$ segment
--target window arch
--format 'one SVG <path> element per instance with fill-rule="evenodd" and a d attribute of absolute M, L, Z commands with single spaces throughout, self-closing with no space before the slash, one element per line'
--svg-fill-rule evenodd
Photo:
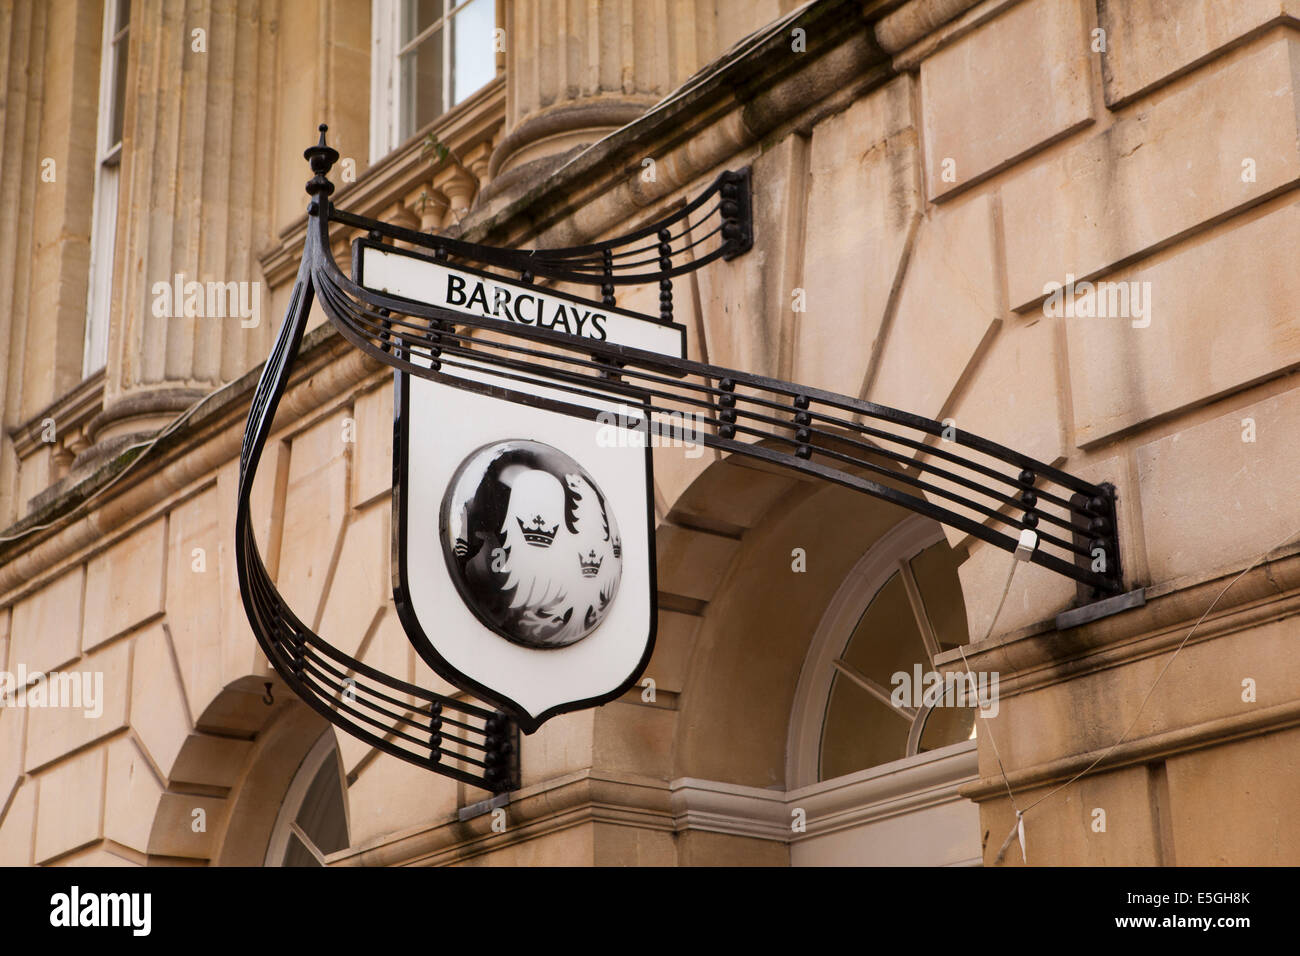
<path fill-rule="evenodd" d="M 338 752 L 333 727 L 324 732 L 310 750 L 290 783 L 269 840 L 265 862 L 266 866 L 324 866 L 324 855 L 344 849 L 349 845 L 349 829 L 346 779 Z"/>
<path fill-rule="evenodd" d="M 796 692 L 787 751 L 789 788 L 805 786 L 909 757 L 962 744 L 974 738 L 975 710 L 968 707 L 920 706 L 919 694 L 900 701 L 894 687 L 913 683 L 918 670 L 923 675 L 933 670 L 933 657 L 968 641 L 965 608 L 957 571 L 961 556 L 949 547 L 940 524 L 920 516 L 910 516 L 886 533 L 854 566 L 827 607 L 809 648 Z M 909 675 L 909 682 L 893 681 L 899 672 Z"/>

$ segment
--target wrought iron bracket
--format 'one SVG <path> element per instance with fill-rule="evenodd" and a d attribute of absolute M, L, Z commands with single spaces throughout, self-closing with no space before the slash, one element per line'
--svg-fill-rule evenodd
<path fill-rule="evenodd" d="M 648 322 L 673 323 L 673 278 L 746 252 L 754 242 L 749 170 L 723 172 L 706 190 L 668 216 L 613 240 L 561 249 L 508 250 L 410 230 L 333 208 L 328 172 L 338 158 L 321 125 L 321 141 L 304 152 L 311 166 L 309 218 L 303 258 L 286 315 L 254 395 L 241 450 L 236 552 L 241 591 L 252 630 L 278 675 L 319 714 L 380 750 L 499 794 L 518 787 L 518 729 L 505 714 L 469 701 L 437 694 L 383 673 L 339 650 L 297 618 L 276 589 L 256 547 L 249 510 L 253 479 L 315 300 L 347 341 L 397 371 L 465 388 L 455 369 L 489 367 L 500 378 L 582 396 L 601 396 L 613 377 L 654 421 L 658 433 L 822 478 L 932 518 L 1002 550 L 1015 552 L 1022 529 L 1034 529 L 1039 541 L 1028 560 L 1077 582 L 1085 601 L 1119 594 L 1122 588 L 1113 486 L 1088 482 L 1003 446 L 927 418 L 816 388 L 550 330 L 466 314 L 364 288 L 339 270 L 330 248 L 330 224 L 363 230 L 371 246 L 401 243 L 429 251 L 435 260 L 497 270 L 505 278 L 530 283 L 542 280 L 598 287 L 602 304 L 613 308 L 618 287 L 659 283 L 659 313 Z M 506 388 L 499 397 L 522 400 Z"/>

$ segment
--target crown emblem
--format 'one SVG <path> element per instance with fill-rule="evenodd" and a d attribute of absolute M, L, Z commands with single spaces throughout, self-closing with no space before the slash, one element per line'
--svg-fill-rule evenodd
<path fill-rule="evenodd" d="M 595 577 L 597 574 L 603 561 L 603 557 L 598 558 L 594 550 L 591 550 L 588 556 L 585 557 L 579 553 L 579 559 L 581 572 L 584 577 Z"/>
<path fill-rule="evenodd" d="M 526 543 L 540 547 L 549 547 L 553 542 L 558 530 L 558 523 L 549 530 L 546 529 L 544 520 L 541 515 L 536 515 L 529 525 L 525 525 L 521 519 L 516 518 Z"/>
<path fill-rule="evenodd" d="M 611 543 L 613 555 L 616 559 L 621 559 L 621 538 L 615 535 Z"/>

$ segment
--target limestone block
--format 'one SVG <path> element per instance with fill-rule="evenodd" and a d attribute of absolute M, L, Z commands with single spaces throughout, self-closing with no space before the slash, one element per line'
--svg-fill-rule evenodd
<path fill-rule="evenodd" d="M 227 489 L 218 484 L 171 511 L 168 522 L 167 588 L 167 618 L 192 718 L 196 718 L 224 684 L 221 663 L 223 629 L 213 624 L 222 620 L 224 562 L 233 563 L 233 536 L 228 540 L 221 533 L 219 492 Z"/>
<path fill-rule="evenodd" d="M 1300 295 L 1300 278 L 1290 266 L 1291 251 L 1300 246 L 1300 204 L 1289 204 L 1258 218 L 1217 231 L 1202 241 L 1180 247 L 1151 265 L 1118 271 L 1107 280 L 1146 290 L 1148 313 L 1144 318 L 1066 316 L 1071 393 L 1073 400 L 1076 442 L 1081 446 L 1109 438 L 1127 429 L 1289 370 L 1300 364 L 1300 331 L 1293 305 Z"/>
<path fill-rule="evenodd" d="M 42 863 L 57 855 L 90 843 L 100 837 L 104 794 L 105 748 L 94 748 L 61 763 L 38 778 L 39 800 L 35 832 L 35 862 Z"/>
<path fill-rule="evenodd" d="M 1050 465 L 1065 457 L 1056 355 L 1054 320 L 1044 319 L 1027 323 L 1012 322 L 1001 326 L 962 392 L 945 417 L 944 424 L 1015 449 Z M 925 471 L 918 477 L 939 489 L 989 507 L 1002 507 L 1001 500 L 974 490 L 941 475 Z M 941 437 L 935 446 L 1014 478 L 1020 469 Z M 1012 498 L 1018 492 L 1014 486 L 996 483 L 935 455 L 920 455 L 929 464 L 965 478 L 971 478 L 989 490 Z M 928 500 L 983 523 L 988 518 L 936 491 L 922 491 Z M 949 544 L 955 546 L 968 536 L 964 531 L 944 525 Z M 1019 508 L 1003 512 L 1019 518 Z"/>
<path fill-rule="evenodd" d="M 351 445 L 343 440 L 345 412 L 339 412 L 314 425 L 295 438 L 292 443 L 283 516 L 283 529 L 277 585 L 289 606 L 307 623 L 316 621 L 324 587 L 347 510 L 348 453 Z"/>
<path fill-rule="evenodd" d="M 1001 314 L 994 250 L 993 201 L 988 194 L 980 194 L 959 205 L 938 209 L 921 225 L 916 248 L 907 269 L 896 313 L 884 345 L 879 369 L 867 394 L 872 401 L 927 417 L 938 419 L 968 366 L 994 328 Z"/>
<path fill-rule="evenodd" d="M 793 328 L 792 293 L 797 281 L 807 188 L 806 176 L 807 140 L 792 134 L 756 158 L 751 165 L 752 208 L 754 217 L 754 245 L 748 253 L 728 263 L 714 263 L 694 275 L 703 312 L 702 323 L 710 363 L 774 377 L 784 377 L 781 358 L 789 353 Z M 693 327 L 687 336 L 697 334 Z"/>
<path fill-rule="evenodd" d="M 594 825 L 594 866 L 675 866 L 677 861 L 674 835 L 666 831 L 599 823 Z"/>
<path fill-rule="evenodd" d="M 1298 39 L 1286 34 L 1256 42 L 1247 54 L 1206 66 L 1188 83 L 1141 110 L 1120 116 L 1111 127 L 1006 180 L 1002 190 L 1010 305 L 1019 312 L 1042 299 L 1048 282 L 1064 283 L 1068 274 L 1084 280 L 1123 260 L 1152 250 L 1199 226 L 1300 179 L 1300 156 L 1292 64 Z M 1254 181 L 1243 182 L 1243 159 L 1256 160 Z M 1215 147 L 1206 149 L 1207 128 Z"/>
<path fill-rule="evenodd" d="M 195 859 L 209 859 L 214 855 L 213 834 L 220 832 L 229 806 L 226 800 L 214 797 L 165 792 L 160 798 L 149 840 L 150 855 Z"/>
<path fill-rule="evenodd" d="M 23 781 L 0 822 L 0 866 L 27 866 L 32 864 L 36 803 L 38 784 L 35 780 L 29 779 Z"/>
<path fill-rule="evenodd" d="M 878 349 L 882 325 L 920 204 L 917 141 L 911 118 L 911 79 L 902 77 L 814 127 L 809 149 L 806 224 L 801 283 L 807 310 L 797 314 L 793 380 L 854 396 L 860 396 L 871 360 Z M 792 290 L 783 290 L 787 308 L 793 306 Z"/>
<path fill-rule="evenodd" d="M 161 624 L 155 624 L 137 636 L 132 671 L 132 692 L 131 723 L 146 751 L 163 774 L 169 778 L 174 761 L 191 730 L 192 725 L 184 694 L 177 677 L 177 667 L 170 648 L 167 634 Z"/>
<path fill-rule="evenodd" d="M 654 680 L 657 691 L 680 693 L 685 687 L 689 663 L 700 621 L 698 616 L 659 609 L 655 647 L 644 676 Z"/>
<path fill-rule="evenodd" d="M 1076 678 L 1003 699 L 998 715 L 989 722 L 1008 772 L 1058 760 L 1063 754 L 1099 752 L 1113 745 L 1131 727 L 1128 742 L 1216 720 L 1245 717 L 1260 707 L 1294 702 L 1300 682 L 1300 657 L 1294 653 L 1294 626 L 1281 620 L 1206 641 L 1189 641 L 1156 684 L 1173 651 L 1125 662 L 1123 666 L 1085 673 Z M 980 770 L 986 776 L 999 774 L 993 753 L 980 751 Z M 1257 702 L 1242 701 L 1243 678 L 1255 679 Z"/>
<path fill-rule="evenodd" d="M 356 424 L 356 440 L 352 481 L 352 501 L 355 507 L 388 492 L 392 488 L 393 404 L 393 382 L 387 379 L 383 385 L 358 397 L 354 404 L 353 414 Z"/>
<path fill-rule="evenodd" d="M 80 644 L 83 573 L 78 566 L 30 596 L 16 603 L 12 610 L 12 629 L 7 669 L 15 673 L 21 663 L 29 673 L 36 671 L 44 673 L 68 663 L 77 657 Z"/>
<path fill-rule="evenodd" d="M 106 641 L 144 622 L 163 611 L 165 521 L 159 519 L 135 531 L 89 561 L 86 573 L 84 650 L 89 651 Z"/>
<path fill-rule="evenodd" d="M 729 527 L 740 530 L 756 527 L 771 508 L 799 484 L 793 476 L 764 472 L 730 463 L 723 463 L 704 471 L 672 505 L 671 514 L 701 521 L 709 526 Z"/>
<path fill-rule="evenodd" d="M 675 505 L 697 480 L 719 461 L 720 456 L 717 451 L 699 444 L 693 449 L 682 447 L 660 447 L 652 449 L 652 463 L 655 499 L 658 507 L 671 512 Z"/>
<path fill-rule="evenodd" d="M 1112 110 L 1186 72 L 1239 39 L 1264 26 L 1278 22 L 1282 17 L 1300 17 L 1300 5 L 1291 0 L 1102 0 L 1097 4 L 1099 26 L 1106 31 L 1106 49 L 1101 58 L 1106 102 Z"/>
<path fill-rule="evenodd" d="M 148 842 L 158 804 L 163 790 L 144 756 L 130 738 L 120 737 L 107 746 L 107 758 L 108 762 L 104 830 L 104 837 L 144 853 L 148 851 Z"/>
<path fill-rule="evenodd" d="M 923 61 L 920 68 L 926 150 L 927 196 L 935 201 L 972 184 L 1091 122 L 1091 57 L 1087 36 L 1091 20 L 1081 0 L 1035 0 L 1017 5 Z"/>
<path fill-rule="evenodd" d="M 1071 865 L 1092 866 L 1129 866 L 1158 864 L 1160 857 L 1155 835 L 1159 827 L 1153 818 L 1148 769 L 1142 765 L 1086 777 L 1039 805 L 1023 819 L 1029 866 Z M 1015 814 L 1005 796 L 981 803 L 980 827 L 990 834 L 984 845 L 984 866 L 992 866 L 1003 840 L 1015 822 Z M 1022 808 L 1044 796 L 1051 787 L 1017 791 L 1017 801 Z M 1000 865 L 1014 867 L 1025 865 L 1018 844 L 1013 840 Z M 1097 808 L 1105 812 L 1105 832 L 1092 829 Z"/>
<path fill-rule="evenodd" d="M 690 530 L 667 524 L 659 526 L 656 537 L 658 590 L 662 592 L 703 601 L 709 601 L 730 564 L 740 543 L 736 539 L 708 533 Z"/>
<path fill-rule="evenodd" d="M 131 645 L 129 641 L 121 641 L 81 659 L 73 669 L 65 668 L 60 673 L 68 676 L 90 674 L 95 688 L 102 674 L 102 699 L 89 709 L 84 706 L 28 707 L 26 769 L 30 772 L 90 742 L 108 735 L 127 725 Z M 96 709 L 100 710 L 99 716 L 92 716 Z"/>
<path fill-rule="evenodd" d="M 195 733 L 190 735 L 173 765 L 170 779 L 172 784 L 179 787 L 191 785 L 232 789 L 247 765 L 254 747 L 251 741 L 240 739 Z"/>
<path fill-rule="evenodd" d="M 1300 829 L 1293 814 L 1294 796 L 1300 786 L 1300 730 L 1294 728 L 1171 757 L 1167 763 L 1175 862 L 1180 866 L 1292 866 L 1300 856 Z"/>
<path fill-rule="evenodd" d="M 390 527 L 391 507 L 388 501 L 379 501 L 362 512 L 354 513 L 344 532 L 344 540 L 332 586 L 327 589 L 318 633 L 348 655 L 354 655 L 392 595 L 392 581 L 389 569 L 391 546 Z"/>
<path fill-rule="evenodd" d="M 355 847 L 376 841 L 380 837 L 421 825 L 430 825 L 456 809 L 459 784 L 452 780 L 385 754 L 367 764 L 349 788 L 350 827 L 349 844 Z"/>
<path fill-rule="evenodd" d="M 993 626 L 992 636 L 1004 634 L 1053 617 L 1071 606 L 1078 591 L 1073 580 L 1033 563 L 1016 561 L 1013 554 L 972 538 L 968 544 L 969 556 L 958 568 L 971 642 L 982 641 Z M 1000 614 L 994 623 L 993 616 L 1014 563 L 1014 577 Z M 1015 537 L 1019 533 L 1001 525 L 1003 531 Z"/>
<path fill-rule="evenodd" d="M 1300 457 L 1294 437 L 1300 429 L 1300 390 L 1292 390 L 1140 446 L 1137 450 L 1138 476 L 1142 502 L 1143 522 L 1152 582 L 1168 581 L 1186 575 L 1230 568 L 1249 562 L 1300 525 L 1300 498 L 1284 490 L 1294 488 Z M 1253 420 L 1254 441 L 1245 441 L 1251 427 L 1247 419 Z M 1214 548 L 1206 549 L 1206 541 L 1214 541 Z"/>
<path fill-rule="evenodd" d="M 23 769 L 23 744 L 25 732 L 26 709 L 6 706 L 0 708 L 0 808 L 2 808 L 17 785 Z"/>
<path fill-rule="evenodd" d="M 572 772 L 593 766 L 595 710 L 583 710 L 559 716 L 548 721 L 534 734 L 521 737 L 520 768 L 523 788 Z"/>
<path fill-rule="evenodd" d="M 597 709 L 595 715 L 593 742 L 593 767 L 610 772 L 624 772 L 668 779 L 672 773 L 673 742 L 677 716 L 676 712 L 665 708 L 644 706 L 619 700 Z"/>
<path fill-rule="evenodd" d="M 81 851 L 73 853 L 49 864 L 53 866 L 66 867 L 130 867 L 140 865 L 132 861 L 113 853 L 101 845 L 96 845 Z"/>

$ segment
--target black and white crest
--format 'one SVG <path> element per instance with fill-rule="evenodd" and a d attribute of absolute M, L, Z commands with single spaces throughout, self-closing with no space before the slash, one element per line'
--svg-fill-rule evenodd
<path fill-rule="evenodd" d="M 462 463 L 444 495 L 440 529 L 444 556 L 457 591 L 481 622 L 508 639 L 529 648 L 565 647 L 584 639 L 604 622 L 617 595 L 622 572 L 621 542 L 617 521 L 593 478 L 580 464 L 559 449 L 529 439 L 493 443 L 475 452 Z"/>
<path fill-rule="evenodd" d="M 615 699 L 633 685 L 649 659 L 654 637 L 655 593 L 651 461 L 644 396 L 617 382 L 579 393 L 462 361 L 442 364 L 431 377 L 396 372 L 395 430 L 394 591 L 399 616 L 415 649 L 441 677 L 509 712 L 527 733 L 553 715 Z M 592 333 L 680 354 L 681 327 L 437 263 L 405 251 L 368 247 L 360 258 L 363 285 L 448 308 L 481 310 L 483 303 L 524 303 L 510 318 L 538 316 Z"/>

